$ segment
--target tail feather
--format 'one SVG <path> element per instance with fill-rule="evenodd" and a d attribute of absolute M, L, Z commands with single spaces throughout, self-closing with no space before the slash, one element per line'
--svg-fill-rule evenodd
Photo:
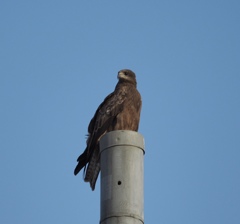
<path fill-rule="evenodd" d="M 95 189 L 95 185 L 99 174 L 100 172 L 100 163 L 97 163 L 96 166 L 93 177 L 92 178 L 90 182 L 90 185 L 93 191 Z"/>
<path fill-rule="evenodd" d="M 99 151 L 97 148 L 93 153 L 86 170 L 84 181 L 86 182 L 90 182 L 90 185 L 93 191 L 95 188 L 96 181 L 100 171 L 100 158 Z"/>

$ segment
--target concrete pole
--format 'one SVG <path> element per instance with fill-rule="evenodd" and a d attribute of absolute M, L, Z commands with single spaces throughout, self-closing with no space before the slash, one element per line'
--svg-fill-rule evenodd
<path fill-rule="evenodd" d="M 100 224 L 144 224 L 144 204 L 143 181 L 143 166 L 144 144 L 143 136 L 138 133 L 139 132 L 120 130 L 122 131 L 112 131 L 103 136 L 100 141 L 101 163 L 101 211 Z"/>

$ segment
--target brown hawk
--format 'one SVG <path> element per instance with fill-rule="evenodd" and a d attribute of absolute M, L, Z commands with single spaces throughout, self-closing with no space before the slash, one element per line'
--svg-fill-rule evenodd
<path fill-rule="evenodd" d="M 114 92 L 108 95 L 100 105 L 96 111 L 94 117 L 92 118 L 88 127 L 88 132 L 87 145 L 85 151 L 78 157 L 77 161 L 78 163 L 74 171 L 74 174 L 77 175 L 84 166 L 84 182 L 90 182 L 90 185 L 93 191 L 94 190 L 96 181 L 100 170 L 100 161 L 99 140 L 105 133 L 116 130 L 127 130 L 138 131 L 139 124 L 140 118 L 141 107 L 142 103 L 140 94 L 136 88 L 137 84 L 135 73 L 128 69 L 125 69 L 118 72 L 118 78 L 119 80 L 115 88 Z"/>

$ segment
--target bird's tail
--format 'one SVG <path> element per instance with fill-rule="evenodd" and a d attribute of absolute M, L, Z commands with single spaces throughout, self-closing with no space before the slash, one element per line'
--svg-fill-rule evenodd
<path fill-rule="evenodd" d="M 91 158 L 88 165 L 86 170 L 85 175 L 84 181 L 86 182 L 90 182 L 90 185 L 93 191 L 95 189 L 95 185 L 100 171 L 100 157 L 99 150 L 97 149 L 95 150 L 94 150 Z"/>
<path fill-rule="evenodd" d="M 77 175 L 83 167 L 85 167 L 88 161 L 87 160 L 88 156 L 87 158 L 87 150 L 86 150 L 78 157 L 77 161 L 78 163 L 74 171 L 74 175 Z"/>

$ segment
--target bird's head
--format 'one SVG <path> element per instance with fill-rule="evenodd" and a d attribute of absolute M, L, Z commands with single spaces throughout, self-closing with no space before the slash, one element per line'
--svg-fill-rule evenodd
<path fill-rule="evenodd" d="M 124 70 L 120 70 L 118 73 L 118 76 L 119 82 L 128 82 L 134 84 L 136 87 L 137 82 L 136 81 L 136 76 L 134 72 L 128 69 L 122 69 Z"/>

